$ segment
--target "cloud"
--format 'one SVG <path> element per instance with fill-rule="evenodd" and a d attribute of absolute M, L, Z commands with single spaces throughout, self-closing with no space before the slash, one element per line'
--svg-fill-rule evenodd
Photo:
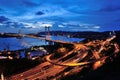
<path fill-rule="evenodd" d="M 5 18 L 0 19 L 0 23 L 3 22 L 5 23 L 1 25 L 3 25 L 6 27 L 16 28 L 27 29 L 42 29 L 45 24 L 49 24 L 52 25 L 52 29 L 57 30 L 59 29 L 64 30 L 77 30 L 81 31 L 85 30 L 98 30 L 98 32 L 102 28 L 107 30 L 109 28 L 106 28 L 108 23 L 110 24 L 108 25 L 114 24 L 112 25 L 113 27 L 116 23 L 112 21 L 116 19 L 117 19 L 120 13 L 120 11 L 119 0 L 102 0 L 104 1 L 98 0 L 59 0 L 16 0 L 12 0 L 14 2 L 11 2 L 11 0 L 4 0 L 0 0 L 0 14 L 5 16 L 12 20 L 11 23 L 7 23 Z M 115 27 L 114 27 L 110 29 L 115 29 Z M 101 26 L 105 26 L 106 27 L 101 27 Z M 2 11 L 3 9 L 4 11 L 4 12 Z M 119 22 L 119 21 L 120 20 L 116 21 Z M 22 22 L 24 23 L 21 23 Z"/>
<path fill-rule="evenodd" d="M 40 25 L 43 27 L 52 27 L 52 24 L 48 23 L 44 23 Z"/>
<path fill-rule="evenodd" d="M 58 25 L 59 28 L 64 28 L 66 26 L 62 25 Z"/>
<path fill-rule="evenodd" d="M 69 31 L 99 31 L 101 28 L 102 27 L 95 24 L 89 24 L 77 22 L 73 22 L 69 21 L 71 22 L 68 22 L 64 23 L 66 22 L 60 23 L 58 24 L 58 28 L 56 25 L 57 28 L 55 29 L 59 30 L 63 29 Z"/>
<path fill-rule="evenodd" d="M 101 27 L 99 26 L 95 26 L 92 28 L 98 29 Z"/>
<path fill-rule="evenodd" d="M 21 22 L 19 23 L 23 24 L 24 28 L 35 29 L 42 29 L 40 30 L 44 29 L 45 26 L 50 27 L 52 27 L 52 23 L 48 22 L 49 23 L 45 22 L 47 23 L 41 22 L 30 23 L 32 22 L 29 23 L 25 22 Z"/>
<path fill-rule="evenodd" d="M 120 22 L 120 17 L 116 18 L 118 19 L 114 19 L 114 22 Z"/>
<path fill-rule="evenodd" d="M 38 15 L 42 15 L 45 14 L 41 11 L 39 11 L 34 14 Z"/>
<path fill-rule="evenodd" d="M 1 8 L 0 7 L 0 12 L 3 11 L 5 11 Z"/>
<path fill-rule="evenodd" d="M 34 7 L 38 6 L 38 4 L 34 2 L 30 1 L 25 1 L 23 0 L 23 4 L 28 7 Z"/>
<path fill-rule="evenodd" d="M 99 11 L 110 12 L 116 11 L 120 11 L 120 6 L 116 5 L 112 6 L 114 5 L 108 5 L 110 6 L 106 6 L 100 9 Z"/>
<path fill-rule="evenodd" d="M 3 21 L 8 21 L 9 19 L 8 18 L 4 16 L 0 16 L 0 23 L 5 22 Z"/>

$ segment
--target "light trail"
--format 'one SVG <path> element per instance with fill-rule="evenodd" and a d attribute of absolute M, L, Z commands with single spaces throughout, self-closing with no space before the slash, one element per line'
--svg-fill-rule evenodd
<path fill-rule="evenodd" d="M 53 55 L 51 54 L 46 56 L 45 58 L 47 61 L 42 63 L 36 67 L 22 73 L 15 75 L 11 76 L 10 79 L 11 80 L 24 80 L 22 79 L 34 80 L 38 78 L 39 79 L 50 79 L 47 77 L 53 77 L 55 79 L 56 76 L 60 75 L 60 73 L 61 73 L 66 69 L 70 67 L 74 67 L 73 70 L 74 72 L 74 68 L 77 66 L 78 66 L 80 70 L 84 68 L 84 67 L 90 65 L 88 64 L 93 64 L 93 69 L 97 69 L 97 68 L 102 66 L 105 62 L 106 59 L 110 57 L 111 56 L 100 56 L 101 51 L 104 49 L 106 43 L 109 42 L 110 45 L 110 41 L 114 39 L 117 36 L 113 36 L 110 38 L 106 39 L 106 40 L 99 43 L 98 44 L 100 44 L 100 49 L 98 50 L 94 49 L 91 54 L 92 54 L 92 58 L 90 55 L 90 58 L 86 60 L 84 60 L 89 54 L 88 50 L 90 49 L 90 48 L 82 44 L 73 43 L 69 42 L 65 42 L 57 40 L 52 40 L 41 37 L 39 37 L 31 35 L 20 35 L 22 36 L 41 39 L 44 40 L 46 40 L 59 43 L 67 44 L 71 44 L 75 47 L 72 48 L 74 49 L 70 51 L 61 57 L 60 58 L 51 60 L 50 57 Z M 75 52 L 80 50 L 84 50 L 80 53 L 78 54 L 74 54 L 76 55 L 71 57 L 70 58 L 66 59 L 63 61 L 61 60 L 63 59 Z M 114 52 L 116 53 L 120 51 L 119 48 L 120 47 L 116 44 L 114 44 L 115 50 Z M 43 70 L 42 68 L 47 66 L 51 65 L 53 66 L 49 68 Z M 93 43 L 91 42 L 92 43 L 88 42 L 90 43 L 86 45 L 90 46 L 88 45 L 93 45 L 93 46 L 97 44 L 91 44 Z M 66 75 L 70 74 L 68 70 L 68 72 L 64 74 Z M 17 34 L 16 36 L 18 36 Z"/>

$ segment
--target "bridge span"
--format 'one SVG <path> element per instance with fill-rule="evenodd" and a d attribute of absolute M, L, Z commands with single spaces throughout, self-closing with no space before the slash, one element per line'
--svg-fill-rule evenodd
<path fill-rule="evenodd" d="M 71 42 L 67 42 L 59 40 L 53 40 L 49 38 L 36 36 L 35 35 L 23 34 L 11 34 L 7 33 L 6 35 L 8 36 L 21 37 L 22 38 L 23 37 L 36 38 L 42 40 L 44 40 L 48 42 L 60 43 L 65 44 L 74 44 Z"/>

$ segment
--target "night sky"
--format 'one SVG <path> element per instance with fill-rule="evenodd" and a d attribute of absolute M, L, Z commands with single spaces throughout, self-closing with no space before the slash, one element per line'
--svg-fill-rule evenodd
<path fill-rule="evenodd" d="M 30 32 L 43 31 L 45 25 L 50 26 L 51 26 L 51 30 L 55 30 L 74 31 L 103 31 L 116 30 L 120 30 L 120 0 L 0 0 L 0 32 L 17 32 L 20 30 L 22 30 L 24 32 Z"/>

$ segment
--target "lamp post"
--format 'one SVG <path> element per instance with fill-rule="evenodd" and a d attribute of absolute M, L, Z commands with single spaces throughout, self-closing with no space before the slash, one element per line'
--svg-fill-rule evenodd
<path fill-rule="evenodd" d="M 1 79 L 0 80 L 5 80 L 4 77 L 4 73 L 3 75 L 4 70 L 4 66 L 0 66 L 0 71 Z"/>
<path fill-rule="evenodd" d="M 4 78 L 3 71 L 1 74 L 1 80 L 6 80 Z"/>

